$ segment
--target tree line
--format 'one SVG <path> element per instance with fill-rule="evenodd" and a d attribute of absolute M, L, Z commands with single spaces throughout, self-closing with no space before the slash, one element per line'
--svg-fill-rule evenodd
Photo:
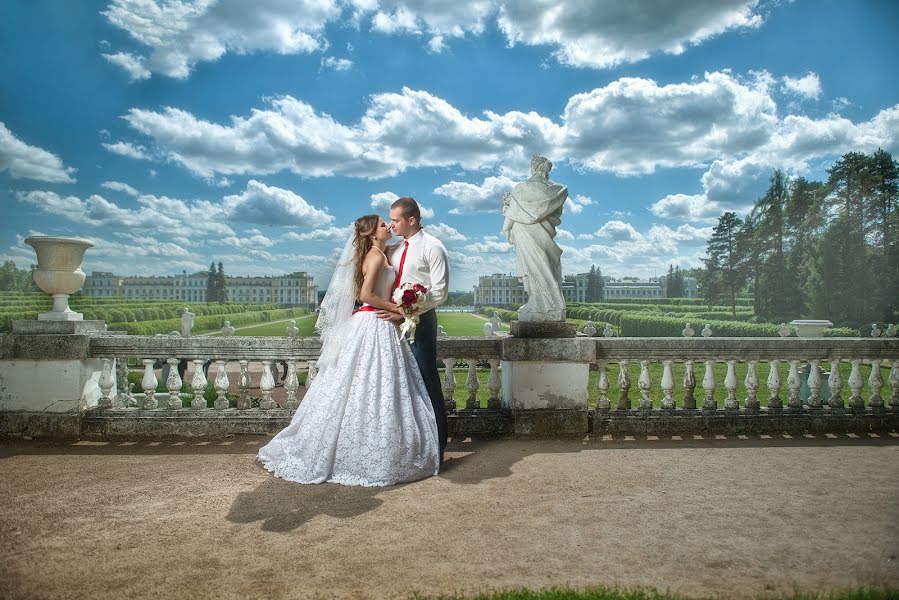
<path fill-rule="evenodd" d="M 33 264 L 29 270 L 18 269 L 14 261 L 7 259 L 0 268 L 0 291 L 13 291 L 24 292 L 39 291 L 33 280 L 33 271 L 37 267 Z"/>
<path fill-rule="evenodd" d="M 780 170 L 774 171 L 767 190 L 743 219 L 732 212 L 722 214 L 708 242 L 704 267 L 698 276 L 704 297 L 708 305 L 727 304 L 736 312 L 736 298 L 743 292 L 753 296 L 755 315 L 762 320 L 777 322 L 800 318 L 830 319 L 837 326 L 859 327 L 874 322 L 896 322 L 899 299 L 899 210 L 899 165 L 888 152 L 880 149 L 870 154 L 850 151 L 828 168 L 826 181 L 811 181 L 801 177 L 790 179 Z"/>

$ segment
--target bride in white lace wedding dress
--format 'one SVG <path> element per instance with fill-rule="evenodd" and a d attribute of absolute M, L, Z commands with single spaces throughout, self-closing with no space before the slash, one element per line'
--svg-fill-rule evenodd
<path fill-rule="evenodd" d="M 400 338 L 396 324 L 377 318 L 373 309 L 398 310 L 389 300 L 398 276 L 382 252 L 391 235 L 384 221 L 373 214 L 356 220 L 353 235 L 344 249 L 322 305 L 317 327 L 321 333 L 323 342 L 319 373 L 307 391 L 290 424 L 259 451 L 257 458 L 264 467 L 280 478 L 301 483 L 335 482 L 348 485 L 383 486 L 420 479 L 436 474 L 439 469 L 439 446 L 436 420 L 422 377 L 407 341 Z M 353 311 L 355 297 L 365 301 L 361 310 Z"/>

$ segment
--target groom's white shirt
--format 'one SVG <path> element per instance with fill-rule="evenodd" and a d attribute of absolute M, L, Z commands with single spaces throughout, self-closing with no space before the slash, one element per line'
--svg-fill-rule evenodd
<path fill-rule="evenodd" d="M 448 294 L 448 280 L 449 274 L 446 249 L 437 238 L 421 229 L 414 235 L 406 239 L 409 243 L 400 284 L 407 283 L 418 283 L 425 286 L 428 290 L 422 307 L 418 312 L 423 313 L 440 305 L 446 301 Z M 398 269 L 403 255 L 403 246 L 401 242 L 391 256 L 391 265 Z"/>

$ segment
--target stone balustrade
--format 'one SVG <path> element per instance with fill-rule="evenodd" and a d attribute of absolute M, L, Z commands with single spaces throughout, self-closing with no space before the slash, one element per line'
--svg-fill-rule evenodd
<path fill-rule="evenodd" d="M 894 431 L 899 420 L 899 341 L 895 338 L 575 338 L 529 339 L 496 336 L 439 338 L 437 347 L 452 434 L 668 434 L 698 432 Z M 0 434 L 40 430 L 36 423 L 47 423 L 48 411 L 74 425 L 44 428 L 75 435 L 211 435 L 233 433 L 274 433 L 286 424 L 302 400 L 302 373 L 307 384 L 313 380 L 321 342 L 316 338 L 130 336 L 105 332 L 105 328 L 86 323 L 51 332 L 25 324 L 11 335 L 0 336 L 0 376 L 6 390 L 0 400 Z M 28 384 L 38 371 L 45 380 L 81 387 L 64 408 L 47 408 L 47 398 L 27 398 Z M 143 373 L 140 384 L 132 394 L 125 385 L 127 364 Z M 288 367 L 282 390 L 275 394 L 274 369 L 283 363 Z M 164 394 L 157 393 L 159 361 L 169 365 Z M 194 365 L 184 382 L 176 368 L 183 359 Z M 83 374 L 75 383 L 65 377 L 78 364 Z M 210 381 L 216 398 L 206 404 Z"/>

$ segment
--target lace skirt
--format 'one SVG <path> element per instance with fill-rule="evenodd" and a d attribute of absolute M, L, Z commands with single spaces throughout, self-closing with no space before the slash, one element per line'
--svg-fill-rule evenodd
<path fill-rule="evenodd" d="M 257 458 L 265 468 L 281 478 L 300 483 L 334 482 L 348 485 L 383 486 L 420 479 L 436 474 L 439 469 L 439 442 L 434 412 L 416 362 L 406 341 L 400 339 L 396 325 L 377 318 L 373 312 L 360 312 L 352 317 L 356 335 L 349 341 L 339 360 L 315 378 L 288 426 L 259 451 Z"/>

